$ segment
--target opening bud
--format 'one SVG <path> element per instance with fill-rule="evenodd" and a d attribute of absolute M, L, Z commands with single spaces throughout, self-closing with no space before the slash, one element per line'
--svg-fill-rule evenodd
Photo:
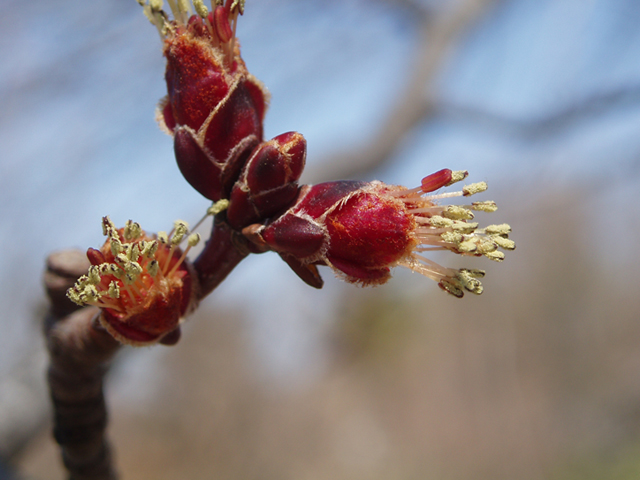
<path fill-rule="evenodd" d="M 337 275 L 347 281 L 365 286 L 385 283 L 390 277 L 390 269 L 396 266 L 406 267 L 436 281 L 442 289 L 457 297 L 462 297 L 465 291 L 479 295 L 484 290 L 479 280 L 485 273 L 479 270 L 454 269 L 441 266 L 425 256 L 432 251 L 449 251 L 460 255 L 483 256 L 495 261 L 501 261 L 505 255 L 497 249 L 514 250 L 515 244 L 507 238 L 510 228 L 505 224 L 479 228 L 472 211 L 495 211 L 495 202 L 470 205 L 439 205 L 438 200 L 475 194 L 485 190 L 486 183 L 472 184 L 457 192 L 431 193 L 440 188 L 464 179 L 467 174 L 461 171 L 442 170 L 423 179 L 421 186 L 411 189 L 399 186 L 390 186 L 378 181 L 370 182 L 341 181 L 303 187 L 296 204 L 269 225 L 246 229 L 247 238 L 280 253 L 286 259 L 295 258 L 297 268 L 301 266 L 326 265 L 332 268 Z"/>
<path fill-rule="evenodd" d="M 148 235 L 141 229 L 139 224 L 129 221 L 124 228 L 117 229 L 108 217 L 103 217 L 103 230 L 108 238 L 100 250 L 89 248 L 87 256 L 92 265 L 87 274 L 79 278 L 74 287 L 68 290 L 67 296 L 78 305 L 93 305 L 103 309 L 99 320 L 114 338 L 123 343 L 137 346 L 156 343 L 177 329 L 184 315 L 195 306 L 195 291 L 193 270 L 186 258 L 187 251 L 198 242 L 195 236 L 189 237 L 188 246 L 183 252 L 178 245 L 187 232 L 186 223 L 178 221 L 171 235 L 159 234 L 157 238 Z"/>

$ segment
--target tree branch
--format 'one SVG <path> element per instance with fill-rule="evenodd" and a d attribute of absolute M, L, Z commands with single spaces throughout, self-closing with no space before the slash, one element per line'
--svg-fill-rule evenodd
<path fill-rule="evenodd" d="M 312 183 L 326 179 L 328 171 L 333 178 L 353 178 L 380 166 L 390 159 L 406 136 L 414 127 L 432 114 L 436 106 L 429 93 L 445 58 L 449 55 L 455 43 L 471 24 L 477 20 L 495 0 L 468 0 L 461 3 L 454 11 L 432 16 L 426 10 L 419 20 L 419 32 L 415 59 L 408 82 L 402 89 L 402 94 L 377 131 L 368 141 L 348 151 L 322 161 L 317 168 L 309 168 L 307 177 Z"/>

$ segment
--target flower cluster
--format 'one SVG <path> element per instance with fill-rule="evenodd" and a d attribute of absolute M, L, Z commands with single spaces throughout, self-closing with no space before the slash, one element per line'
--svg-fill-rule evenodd
<path fill-rule="evenodd" d="M 128 221 L 124 228 L 117 229 L 108 217 L 103 217 L 103 232 L 108 238 L 100 250 L 90 248 L 87 253 L 91 266 L 87 274 L 79 278 L 75 286 L 68 291 L 67 296 L 78 305 L 92 305 L 102 308 L 100 320 L 104 327 L 117 339 L 123 343 L 142 345 L 155 343 L 177 328 L 182 318 L 194 304 L 196 291 L 191 267 L 185 257 L 190 248 L 199 242 L 198 234 L 187 236 L 187 224 L 179 220 L 170 235 L 160 232 L 155 239 L 147 235 L 136 222 Z M 188 246 L 183 252 L 178 246 L 186 237 Z"/>
<path fill-rule="evenodd" d="M 310 270 L 311 277 L 315 277 L 315 265 L 327 265 L 346 281 L 366 286 L 385 283 L 390 277 L 390 268 L 397 266 L 404 266 L 435 280 L 442 289 L 457 297 L 462 297 L 465 290 L 475 294 L 483 293 L 479 279 L 485 274 L 480 270 L 444 268 L 423 255 L 431 251 L 448 250 L 461 255 L 485 256 L 493 261 L 501 261 L 505 254 L 498 249 L 513 250 L 516 244 L 508 238 L 510 227 L 505 224 L 480 228 L 474 220 L 474 211 L 494 212 L 497 207 L 492 201 L 474 202 L 467 206 L 438 205 L 437 200 L 459 196 L 469 196 L 486 190 L 487 186 L 484 182 L 467 185 L 461 191 L 437 194 L 431 192 L 465 179 L 468 172 L 444 169 L 424 178 L 420 187 L 412 189 L 375 182 L 339 181 L 304 187 L 296 203 L 284 214 L 265 225 L 255 225 L 245 228 L 244 233 L 254 243 L 278 252 L 290 264 L 297 264 L 296 271 Z"/>
<path fill-rule="evenodd" d="M 101 322 L 113 336 L 124 343 L 142 345 L 163 341 L 168 344 L 168 334 L 177 332 L 182 318 L 205 295 L 211 291 L 247 254 L 274 251 L 309 285 L 319 288 L 324 284 L 316 266 L 325 265 L 346 281 L 364 286 L 386 283 L 392 268 L 401 265 L 432 279 L 445 291 L 459 298 L 466 292 L 481 294 L 483 270 L 445 268 L 425 256 L 434 251 L 447 251 L 466 256 L 483 256 L 498 262 L 504 258 L 503 251 L 515 249 L 508 224 L 480 227 L 474 220 L 475 212 L 495 212 L 495 202 L 480 201 L 460 206 L 439 204 L 443 199 L 471 196 L 487 189 L 485 182 L 468 184 L 459 191 L 440 194 L 439 190 L 466 179 L 467 172 L 444 169 L 424 178 L 420 186 L 412 189 L 377 182 L 340 181 L 300 186 L 298 182 L 306 161 L 306 141 L 300 133 L 288 132 L 264 142 L 262 125 L 269 97 L 264 86 L 246 70 L 235 34 L 238 16 L 244 12 L 243 0 L 212 0 L 211 11 L 199 0 L 168 0 L 173 19 L 162 9 L 163 0 L 137 0 L 161 36 L 167 65 L 165 75 L 168 95 L 160 102 L 157 115 L 161 128 L 173 136 L 176 159 L 184 178 L 201 194 L 215 203 L 207 212 L 216 216 L 212 234 L 193 266 L 185 257 L 200 237 L 188 234 L 186 223 L 177 221 L 173 232 L 149 236 L 131 220 L 118 230 L 106 216 L 102 221 L 107 241 L 100 250 L 90 248 L 87 254 L 92 266 L 67 294 L 76 303 L 101 307 Z M 179 245 L 188 238 L 188 246 L 183 252 Z"/>
<path fill-rule="evenodd" d="M 162 0 L 138 0 L 143 6 L 146 15 L 158 29 L 164 41 L 163 53 L 167 60 L 165 77 L 168 94 L 160 103 L 157 116 L 162 129 L 174 137 L 174 147 L 177 163 L 185 179 L 202 195 L 214 201 L 226 198 L 253 149 L 262 141 L 263 128 L 262 124 L 268 100 L 268 94 L 262 83 L 249 73 L 240 55 L 239 44 L 235 36 L 237 17 L 244 12 L 244 1 L 228 0 L 224 3 L 215 1 L 210 12 L 201 0 L 193 2 L 195 12 L 192 16 L 190 4 L 183 0 L 169 0 L 174 19 L 170 20 L 162 8 Z"/>

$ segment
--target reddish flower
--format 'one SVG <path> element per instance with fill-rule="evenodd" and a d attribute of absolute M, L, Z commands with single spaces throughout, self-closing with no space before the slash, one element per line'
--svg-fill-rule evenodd
<path fill-rule="evenodd" d="M 144 345 L 156 343 L 179 326 L 182 317 L 195 305 L 195 294 L 193 269 L 185 259 L 188 251 L 200 238 L 196 235 L 189 236 L 189 247 L 183 252 L 178 247 L 188 230 L 184 222 L 177 222 L 171 238 L 161 231 L 156 238 L 148 236 L 137 223 L 128 221 L 124 228 L 116 229 L 108 217 L 103 217 L 103 232 L 109 237 L 100 250 L 90 248 L 86 253 L 92 265 L 87 275 L 80 277 L 75 286 L 67 292 L 68 298 L 81 305 L 93 305 L 102 308 L 100 322 L 120 342 L 133 345 Z"/>
<path fill-rule="evenodd" d="M 463 255 L 484 256 L 500 262 L 505 256 L 498 248 L 509 250 L 515 248 L 515 243 L 507 238 L 510 231 L 509 225 L 495 225 L 480 229 L 473 219 L 473 210 L 495 211 L 495 202 L 476 202 L 466 206 L 444 206 L 436 204 L 437 199 L 459 196 L 467 196 L 486 190 L 485 182 L 465 186 L 460 192 L 429 195 L 433 191 L 465 178 L 468 172 L 456 172 L 446 169 L 424 178 L 421 186 L 410 190 L 399 186 L 391 186 L 378 182 L 341 181 L 303 187 L 296 204 L 284 214 L 266 226 L 255 225 L 245 228 L 244 233 L 253 242 L 280 253 L 299 274 L 302 266 L 310 270 L 312 279 L 315 274 L 314 265 L 328 265 L 341 277 L 347 281 L 363 285 L 384 284 L 390 277 L 390 267 L 404 266 L 435 280 L 441 288 L 458 297 L 462 297 L 465 290 L 479 295 L 483 290 L 478 279 L 485 274 L 479 270 L 444 268 L 422 255 L 432 250 L 447 250 Z"/>
<path fill-rule="evenodd" d="M 147 16 L 158 29 L 164 40 L 163 53 L 167 60 L 166 79 L 168 94 L 160 103 L 158 118 L 163 129 L 174 136 L 174 148 L 179 168 L 189 183 L 204 196 L 215 201 L 227 197 L 251 151 L 262 141 L 262 123 L 268 100 L 268 94 L 262 84 L 249 73 L 240 55 L 239 44 L 235 36 L 237 16 L 243 13 L 243 1 L 216 2 L 215 10 L 209 12 L 201 0 L 194 0 L 196 15 L 190 15 L 190 5 L 185 0 L 169 1 L 174 19 L 170 20 L 162 9 L 162 1 L 154 0 L 140 1 Z"/>

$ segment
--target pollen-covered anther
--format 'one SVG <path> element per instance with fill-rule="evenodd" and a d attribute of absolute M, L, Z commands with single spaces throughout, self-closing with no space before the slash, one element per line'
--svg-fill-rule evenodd
<path fill-rule="evenodd" d="M 103 220 L 103 230 L 108 237 L 101 250 L 89 249 L 88 256 L 92 264 L 87 273 L 79 278 L 74 287 L 67 292 L 68 298 L 81 305 L 92 305 L 102 308 L 101 322 L 114 337 L 123 343 L 138 345 L 155 343 L 178 326 L 182 317 L 192 305 L 193 290 L 191 268 L 185 260 L 186 252 L 195 242 L 190 239 L 188 248 L 183 253 L 177 246 L 188 231 L 185 222 L 177 222 L 174 235 L 170 238 L 164 233 L 164 241 L 160 242 L 148 236 L 137 223 L 130 221 L 121 229 L 117 229 L 106 216 Z"/>
<path fill-rule="evenodd" d="M 462 233 L 470 233 L 476 230 L 478 226 L 478 222 L 466 222 L 458 220 L 454 220 L 451 227 L 454 231 L 458 231 Z"/>
<path fill-rule="evenodd" d="M 515 243 L 514 241 L 499 235 L 492 235 L 491 240 L 497 244 L 500 248 L 507 250 L 515 250 Z"/>
<path fill-rule="evenodd" d="M 449 186 L 453 184 L 461 181 L 465 179 L 468 175 L 468 171 L 464 170 L 461 170 L 457 171 L 452 171 L 451 174 L 451 180 L 444 186 Z"/>
<path fill-rule="evenodd" d="M 209 12 L 207 7 L 205 6 L 203 1 L 201 0 L 193 0 L 193 2 L 194 8 L 197 14 L 202 18 L 206 18 Z"/>
<path fill-rule="evenodd" d="M 477 182 L 479 183 L 474 183 L 464 186 L 462 190 L 464 196 L 469 196 L 486 191 L 488 187 L 488 186 L 486 182 Z"/>
<path fill-rule="evenodd" d="M 475 218 L 473 212 L 468 209 L 461 206 L 455 205 L 450 205 L 443 209 L 443 216 L 452 220 L 471 220 Z"/>
<path fill-rule="evenodd" d="M 511 227 L 507 224 L 502 224 L 498 225 L 490 225 L 486 227 L 485 228 L 486 233 L 504 236 L 508 235 L 511 231 Z"/>
<path fill-rule="evenodd" d="M 472 210 L 486 212 L 494 212 L 497 210 L 497 206 L 495 202 L 493 201 L 485 201 L 481 202 L 474 202 L 468 207 Z"/>

